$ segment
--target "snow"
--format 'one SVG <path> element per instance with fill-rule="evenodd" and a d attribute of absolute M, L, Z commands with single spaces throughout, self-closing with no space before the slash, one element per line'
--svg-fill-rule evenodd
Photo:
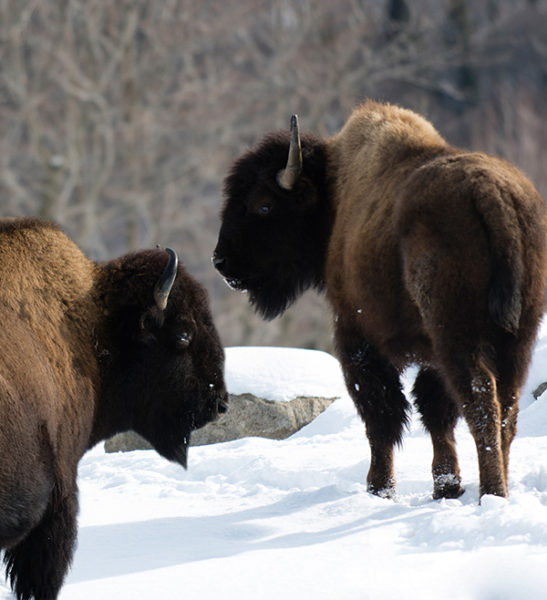
<path fill-rule="evenodd" d="M 431 445 L 415 414 L 403 446 L 396 454 L 398 497 L 392 501 L 367 494 L 364 483 L 369 461 L 369 451 L 363 429 L 344 387 L 339 365 L 331 355 L 315 351 L 272 348 L 227 348 L 226 378 L 231 393 L 249 392 L 283 401 L 297 395 L 341 396 L 320 417 L 286 441 L 252 438 L 190 449 L 188 472 L 151 451 L 106 454 L 99 445 L 82 459 L 79 471 L 80 505 L 78 546 L 72 567 L 60 596 L 61 600 L 136 599 L 242 600 L 249 598 L 271 599 L 418 600 L 532 600 L 546 597 L 547 582 L 547 392 L 535 402 L 531 393 L 547 376 L 547 329 L 542 329 L 521 403 L 518 434 L 512 446 L 509 500 L 486 496 L 478 505 L 478 471 L 473 441 L 463 423 L 457 427 L 457 437 L 465 494 L 457 500 L 431 500 Z M 0 598 L 10 598 L 7 586 L 1 583 Z M 412 370 L 404 377 L 407 391 L 412 384 Z"/>

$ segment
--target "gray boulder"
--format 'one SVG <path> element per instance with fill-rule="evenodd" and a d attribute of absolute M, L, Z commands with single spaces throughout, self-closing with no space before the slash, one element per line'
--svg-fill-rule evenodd
<path fill-rule="evenodd" d="M 532 393 L 533 395 L 536 400 L 547 390 L 547 382 L 542 382 Z"/>
<path fill-rule="evenodd" d="M 191 438 L 191 445 L 196 446 L 229 441 L 247 437 L 260 437 L 280 440 L 290 436 L 312 421 L 328 407 L 336 398 L 309 397 L 305 396 L 297 397 L 290 401 L 276 401 L 259 398 L 249 393 L 237 395 L 230 395 L 229 411 L 219 419 L 193 432 Z M 133 432 L 126 432 L 115 436 L 105 442 L 106 452 L 127 451 L 138 449 L 150 449 L 151 445 L 137 434 Z"/>

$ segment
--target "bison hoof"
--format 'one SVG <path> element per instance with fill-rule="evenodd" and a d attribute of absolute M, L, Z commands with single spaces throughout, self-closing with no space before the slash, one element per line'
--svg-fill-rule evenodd
<path fill-rule="evenodd" d="M 369 482 L 367 486 L 367 491 L 372 494 L 380 497 L 386 499 L 392 499 L 396 497 L 396 492 L 395 481 L 391 480 L 384 485 L 377 485 Z"/>
<path fill-rule="evenodd" d="M 465 490 L 460 486 L 461 481 L 459 476 L 452 474 L 445 474 L 443 475 L 439 475 L 434 478 L 434 488 L 433 497 L 435 500 L 444 498 L 447 499 L 455 499 L 461 496 Z"/>

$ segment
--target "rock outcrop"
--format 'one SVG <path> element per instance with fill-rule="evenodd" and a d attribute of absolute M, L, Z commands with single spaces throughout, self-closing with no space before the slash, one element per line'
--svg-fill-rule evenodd
<path fill-rule="evenodd" d="M 219 419 L 193 432 L 191 438 L 191 445 L 195 446 L 229 441 L 246 437 L 262 437 L 272 439 L 284 439 L 290 436 L 312 421 L 330 405 L 336 398 L 301 396 L 289 401 L 276 401 L 259 398 L 249 393 L 234 395 L 230 394 L 230 404 L 228 412 Z M 151 448 L 150 444 L 135 432 L 126 432 L 115 436 L 105 442 L 106 452 L 126 451 Z"/>

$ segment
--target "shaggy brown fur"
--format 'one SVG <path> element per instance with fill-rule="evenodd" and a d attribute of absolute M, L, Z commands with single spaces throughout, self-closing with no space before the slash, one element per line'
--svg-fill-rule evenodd
<path fill-rule="evenodd" d="M 167 253 L 161 250 L 139 252 L 105 264 L 92 263 L 55 225 L 36 219 L 0 219 L 0 341 L 2 348 L 0 355 L 0 543 L 9 576 L 18 599 L 55 600 L 71 560 L 76 534 L 77 493 L 76 480 L 78 462 L 85 451 L 104 438 L 122 430 L 137 429 L 165 457 L 185 464 L 188 441 L 191 430 L 216 417 L 224 408 L 223 351 L 211 319 L 204 290 L 179 266 L 166 309 L 161 312 L 154 303 L 153 289 L 167 264 Z"/>
<path fill-rule="evenodd" d="M 453 430 L 459 414 L 464 416 L 476 441 L 480 474 L 480 494 L 506 495 L 509 448 L 516 431 L 519 391 L 524 380 L 544 306 L 547 269 L 546 236 L 546 206 L 530 182 L 516 168 L 501 159 L 451 148 L 426 119 L 399 107 L 369 102 L 356 110 L 340 132 L 326 141 L 308 136 L 302 138 L 303 172 L 293 188 L 288 190 L 277 186 L 275 176 L 285 165 L 288 145 L 287 134 L 273 134 L 237 161 L 226 181 L 226 198 L 214 264 L 233 287 L 249 290 L 251 302 L 268 318 L 278 315 L 305 287 L 325 288 L 335 315 L 335 338 L 347 386 L 366 427 L 371 449 L 371 463 L 368 478 L 369 491 L 386 496 L 394 494 L 393 451 L 408 420 L 408 406 L 398 377 L 405 367 L 414 363 L 422 366 L 412 391 L 433 444 L 434 497 L 457 497 L 462 491 Z"/>

